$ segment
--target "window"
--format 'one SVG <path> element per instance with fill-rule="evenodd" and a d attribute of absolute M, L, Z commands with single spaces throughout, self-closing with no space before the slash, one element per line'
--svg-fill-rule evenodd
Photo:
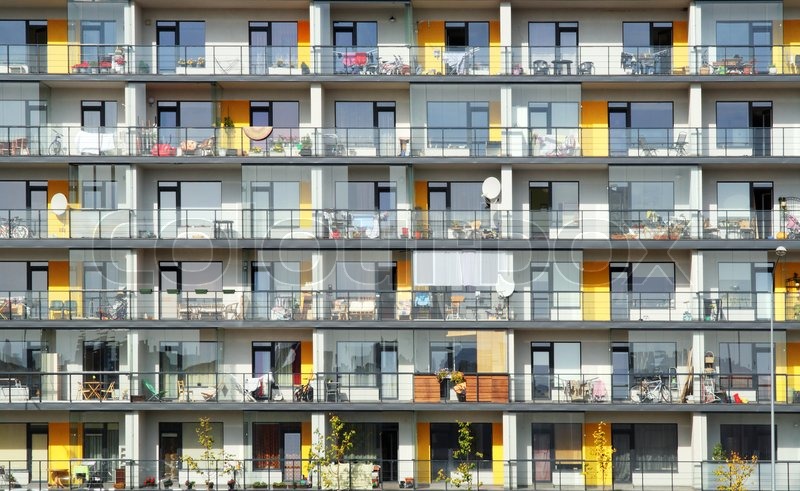
<path fill-rule="evenodd" d="M 559 230 L 565 228 L 576 228 L 580 227 L 579 212 L 579 182 L 538 182 L 529 182 L 529 194 L 532 231 L 534 235 L 549 237 L 551 229 Z"/>
<path fill-rule="evenodd" d="M 183 291 L 206 290 L 214 292 L 218 292 L 222 290 L 222 278 L 223 266 L 221 261 L 199 262 L 184 261 L 180 262 L 169 262 L 161 261 L 159 265 L 161 275 L 160 282 L 160 288 L 162 291 L 173 290 Z"/>
<path fill-rule="evenodd" d="M 561 396 L 561 390 L 569 380 L 581 380 L 581 346 L 579 342 L 532 342 L 531 347 L 531 367 L 533 383 L 533 399 L 539 399 L 550 400 L 552 395 L 551 391 L 558 390 Z"/>
<path fill-rule="evenodd" d="M 540 263 L 531 263 L 531 283 L 533 315 L 534 319 L 551 320 L 552 309 L 559 309 L 580 308 L 580 288 L 581 264 L 573 262 L 556 262 Z"/>
<path fill-rule="evenodd" d="M 630 318 L 629 309 L 669 309 L 674 299 L 675 285 L 675 269 L 673 263 L 611 263 L 612 316 L 616 314 L 621 318 Z"/>
<path fill-rule="evenodd" d="M 117 184 L 115 181 L 85 181 L 82 186 L 82 192 L 81 203 L 83 209 L 117 209 L 117 204 L 116 194 Z"/>
<path fill-rule="evenodd" d="M 773 265 L 769 263 L 718 262 L 718 276 L 720 297 L 723 301 L 723 310 L 751 309 L 755 308 L 756 318 L 765 320 L 770 318 L 771 300 L 773 285 Z"/>
<path fill-rule="evenodd" d="M 427 286 L 452 287 L 463 291 L 467 287 L 492 287 L 497 284 L 498 273 L 508 273 L 510 262 L 510 253 L 504 252 L 482 251 L 413 251 L 414 287 Z M 490 300 L 491 295 L 487 292 L 481 299 Z"/>
<path fill-rule="evenodd" d="M 362 211 L 381 210 L 392 211 L 396 209 L 396 183 L 383 181 L 375 182 L 370 182 L 336 181 L 336 208 L 342 210 L 364 210 Z M 369 216 L 371 221 L 372 215 Z"/>
<path fill-rule="evenodd" d="M 634 469 L 642 472 L 675 471 L 677 460 L 677 424 L 633 424 L 634 438 Z"/>
<path fill-rule="evenodd" d="M 577 52 L 578 40 L 578 22 L 528 22 L 528 28 L 529 44 L 530 48 L 529 59 L 531 63 L 531 70 L 533 70 L 533 63 L 538 60 L 550 63 L 555 60 L 568 60 L 574 63 L 578 60 Z"/>
<path fill-rule="evenodd" d="M 186 67 L 205 67 L 205 21 L 156 21 L 156 33 L 158 49 L 158 73 L 174 73 L 180 68 L 182 73 Z"/>
<path fill-rule="evenodd" d="M 0 45 L 4 46 L 0 53 L 0 65 L 14 65 L 27 66 L 31 73 L 47 73 L 47 20 L 0 20 Z M 4 120 L 4 125 L 9 123 Z"/>
<path fill-rule="evenodd" d="M 112 20 L 81 20 L 80 25 L 81 55 L 81 61 L 95 64 L 102 67 L 101 63 L 105 63 L 111 68 L 112 56 L 118 44 L 117 29 L 116 21 Z"/>
<path fill-rule="evenodd" d="M 380 155 L 394 155 L 395 102 L 364 102 L 336 101 L 335 106 L 335 115 L 336 133 L 340 142 L 346 145 L 349 150 L 359 147 L 373 148 L 380 151 Z"/>
<path fill-rule="evenodd" d="M 218 386 L 217 365 L 217 354 L 218 346 L 216 342 L 210 341 L 175 341 L 173 342 L 161 342 L 159 346 L 159 375 L 160 389 L 166 391 L 167 397 L 173 397 L 177 395 L 177 381 L 183 381 L 187 387 L 200 387 L 202 391 Z"/>
<path fill-rule="evenodd" d="M 772 21 L 718 21 L 716 25 L 716 60 L 740 59 L 745 63 L 753 67 L 754 73 L 768 73 L 769 67 L 772 63 Z"/>
<path fill-rule="evenodd" d="M 392 262 L 346 261 L 338 261 L 336 265 L 336 287 L 338 291 L 345 295 L 357 296 L 365 293 L 369 296 L 374 292 L 384 291 L 389 292 L 396 290 L 396 263 Z"/>
<path fill-rule="evenodd" d="M 482 182 L 438 182 L 432 181 L 428 183 L 428 210 L 478 211 L 486 209 L 487 205 L 481 190 Z"/>
<path fill-rule="evenodd" d="M 740 102 L 721 102 L 717 101 L 716 106 L 717 148 L 746 148 L 753 147 L 754 156 L 769 156 L 771 152 L 771 135 L 769 129 L 772 125 L 772 102 L 768 101 Z"/>
<path fill-rule="evenodd" d="M 635 181 L 629 182 L 617 181 L 609 183 L 610 234 L 628 234 L 632 233 L 638 237 L 652 237 L 653 232 L 657 233 L 668 227 L 670 219 L 674 216 L 675 203 L 674 181 Z"/>
<path fill-rule="evenodd" d="M 773 182 L 717 182 L 717 204 L 719 213 L 718 217 L 719 221 L 735 225 L 739 228 L 743 220 L 747 221 L 746 225 L 751 226 L 750 220 L 755 216 L 757 220 L 758 237 L 770 237 L 772 222 L 769 216 L 773 206 Z"/>
<path fill-rule="evenodd" d="M 578 470 L 582 469 L 582 425 L 578 423 L 532 423 L 532 446 L 535 481 L 540 482 L 552 482 L 553 471 Z"/>
<path fill-rule="evenodd" d="M 769 461 L 771 458 L 770 440 L 771 442 L 770 428 L 768 424 L 720 424 L 720 442 L 724 451 L 729 452 L 736 452 L 743 458 L 748 460 L 751 456 L 755 456 L 761 461 Z M 778 432 L 776 428 L 775 435 L 775 447 L 778 448 Z"/>
<path fill-rule="evenodd" d="M 273 127 L 273 131 L 270 137 L 265 140 L 259 141 L 251 141 L 249 146 L 260 148 L 263 150 L 270 148 L 273 142 L 282 139 L 292 141 L 296 141 L 298 136 L 299 120 L 299 102 L 295 101 L 250 101 L 250 126 L 269 126 Z"/>
<path fill-rule="evenodd" d="M 252 448 L 253 468 L 261 470 L 278 470 L 293 464 L 284 461 L 293 456 L 298 459 L 300 452 L 300 441 L 301 429 L 299 423 L 252 423 Z"/>
<path fill-rule="evenodd" d="M 489 103 L 481 101 L 463 102 L 428 101 L 427 108 L 428 146 L 434 148 L 471 148 L 471 155 L 485 155 L 485 149 L 489 136 Z"/>
<path fill-rule="evenodd" d="M 529 102 L 528 109 L 529 128 L 534 132 L 564 136 L 568 133 L 565 129 L 570 129 L 573 134 L 579 125 L 579 104 L 574 102 Z"/>
<path fill-rule="evenodd" d="M 284 387 L 291 387 L 302 383 L 300 371 L 300 342 L 252 342 L 252 377 L 260 377 L 271 373 L 277 385 Z"/>
<path fill-rule="evenodd" d="M 364 387 L 371 388 L 378 387 L 378 375 L 383 372 L 392 375 L 397 373 L 397 343 L 393 341 L 373 342 L 339 341 L 336 348 L 336 371 L 345 387 Z M 386 364 L 391 360 L 392 364 Z"/>
<path fill-rule="evenodd" d="M 628 156 L 630 148 L 640 151 L 644 148 L 667 148 L 673 141 L 673 102 L 608 102 L 611 154 L 613 156 Z"/>
<path fill-rule="evenodd" d="M 113 128 L 117 126 L 117 101 L 81 101 L 81 123 L 83 130 L 92 129 L 103 128 L 107 126 Z"/>
<path fill-rule="evenodd" d="M 444 341 L 442 342 L 431 342 L 430 346 L 431 366 L 431 372 L 436 373 L 441 370 L 460 371 L 466 373 L 477 373 L 477 342 Z"/>
<path fill-rule="evenodd" d="M 298 39 L 296 22 L 288 22 L 250 21 L 249 26 L 250 74 L 266 74 L 269 67 L 297 67 L 297 45 Z"/>
<path fill-rule="evenodd" d="M 96 461 L 94 471 L 100 473 L 104 476 L 110 476 L 115 467 L 113 463 L 115 459 L 119 456 L 119 423 L 83 423 L 83 457 L 86 459 L 91 459 Z"/>
<path fill-rule="evenodd" d="M 117 372 L 119 369 L 119 343 L 116 340 L 112 341 L 85 341 L 83 345 L 83 368 L 84 372 Z M 119 375 L 115 373 L 100 373 L 89 375 L 85 373 L 84 377 L 93 380 L 98 380 L 107 386 L 113 382 L 119 388 Z"/>
<path fill-rule="evenodd" d="M 376 48 L 377 44 L 377 22 L 365 21 L 356 22 L 344 21 L 334 22 L 333 27 L 334 45 L 342 47 Z"/>
<path fill-rule="evenodd" d="M 650 376 L 654 374 L 667 374 L 675 371 L 677 355 L 675 342 L 633 342 L 629 344 L 630 349 L 629 368 L 633 375 Z"/>
<path fill-rule="evenodd" d="M 672 22 L 623 22 L 623 53 L 632 55 L 630 67 L 634 73 L 653 74 L 670 74 L 671 67 L 672 31 Z"/>
<path fill-rule="evenodd" d="M 489 22 L 445 22 L 445 46 L 444 61 L 447 74 L 467 74 L 475 70 L 488 69 Z"/>
<path fill-rule="evenodd" d="M 769 400 L 770 376 L 770 356 L 769 343 L 730 342 L 720 342 L 719 358 L 720 382 L 721 388 L 736 390 L 756 390 L 759 400 Z"/>
<path fill-rule="evenodd" d="M 70 171 L 77 171 L 75 176 L 71 178 L 70 195 L 70 201 L 79 203 L 82 209 L 102 209 L 111 210 L 118 209 L 120 203 L 125 201 L 125 186 L 118 184 L 124 183 L 127 170 L 127 166 L 104 165 L 81 165 L 72 167 Z"/>
<path fill-rule="evenodd" d="M 300 195 L 300 182 L 294 181 L 255 181 L 250 184 L 252 218 L 251 225 L 254 231 L 267 230 L 273 227 L 299 227 Z M 266 222 L 267 228 L 263 228 Z"/>
<path fill-rule="evenodd" d="M 441 468 L 453 463 L 452 453 L 454 449 L 458 449 L 458 425 L 455 423 L 430 423 L 430 438 L 431 460 L 436 462 L 431 462 L 431 467 L 437 469 Z M 491 462 L 492 458 L 492 423 L 470 423 L 470 429 L 474 438 L 473 443 L 473 452 L 482 454 L 482 460 Z"/>
<path fill-rule="evenodd" d="M 212 103 L 207 101 L 157 101 L 158 142 L 175 146 L 179 146 L 181 142 L 191 139 L 201 143 L 215 136 L 213 116 L 214 112 Z"/>

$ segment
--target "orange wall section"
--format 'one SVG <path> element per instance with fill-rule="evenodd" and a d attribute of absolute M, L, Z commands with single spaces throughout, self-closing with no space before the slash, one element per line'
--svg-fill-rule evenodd
<path fill-rule="evenodd" d="M 430 423 L 423 423 L 417 422 L 417 443 L 416 447 L 417 455 L 417 474 L 419 483 L 431 483 L 431 468 L 430 457 L 431 453 L 430 446 Z"/>
<path fill-rule="evenodd" d="M 586 462 L 584 467 L 585 481 L 586 485 L 591 486 L 610 486 L 612 483 L 612 474 L 610 462 L 604 475 L 596 461 L 596 457 L 594 447 L 594 439 L 593 434 L 599 427 L 599 423 L 592 423 L 586 422 L 583 426 L 583 457 Z M 611 447 L 611 425 L 606 422 L 604 430 L 607 444 L 606 448 Z"/>
<path fill-rule="evenodd" d="M 313 345 L 312 341 L 300 341 L 300 347 L 301 383 L 305 384 L 312 375 L 313 373 Z"/>
<path fill-rule="evenodd" d="M 504 457 L 503 430 L 502 423 L 492 423 L 492 458 L 493 484 L 501 487 L 504 483 Z"/>
<path fill-rule="evenodd" d="M 673 53 L 672 57 L 674 70 L 681 70 L 689 67 L 688 28 L 688 21 L 673 21 Z"/>
<path fill-rule="evenodd" d="M 220 124 L 228 116 L 233 122 L 234 128 L 241 128 L 250 125 L 250 102 L 246 100 L 226 100 L 220 102 Z M 220 132 L 221 144 L 224 148 L 238 149 L 249 152 L 249 140 L 245 141 L 241 130 L 235 129 L 229 133 L 224 129 Z"/>
<path fill-rule="evenodd" d="M 66 470 L 72 475 L 70 467 L 74 460 L 83 459 L 83 450 L 82 446 L 83 436 L 83 429 L 82 424 L 65 422 L 50 422 L 48 428 L 48 459 L 51 466 L 48 479 L 49 483 L 54 485 L 52 473 L 53 469 Z"/>
<path fill-rule="evenodd" d="M 799 54 L 800 56 L 800 19 L 783 19 L 783 40 L 785 53 L 785 57 L 788 63 L 788 67 L 791 73 L 800 73 L 800 69 L 795 62 Z"/>
<path fill-rule="evenodd" d="M 504 69 L 502 53 L 500 43 L 500 21 L 489 21 L 489 71 L 491 75 L 502 74 Z"/>
<path fill-rule="evenodd" d="M 584 261 L 582 269 L 583 275 L 582 279 L 583 303 L 583 316 L 585 320 L 601 320 L 606 321 L 610 320 L 610 276 L 609 267 L 607 262 L 598 262 Z"/>
<path fill-rule="evenodd" d="M 297 58 L 298 66 L 301 66 L 302 63 L 306 63 L 311 69 L 311 54 L 310 31 L 310 22 L 307 20 L 297 20 L 297 43 L 298 49 Z"/>
<path fill-rule="evenodd" d="M 308 460 L 310 455 L 312 444 L 312 436 L 311 421 L 301 421 L 301 448 L 302 468 L 302 473 L 305 477 L 309 475 L 308 468 L 309 462 Z"/>
<path fill-rule="evenodd" d="M 584 156 L 608 156 L 608 140 L 609 136 L 608 127 L 608 110 L 607 101 L 581 101 L 581 147 L 583 148 Z"/>
<path fill-rule="evenodd" d="M 70 48 L 67 46 L 68 42 L 67 19 L 48 19 L 47 24 L 47 55 L 48 73 L 69 73 L 69 66 L 79 63 L 80 59 L 80 54 L 79 47 Z"/>

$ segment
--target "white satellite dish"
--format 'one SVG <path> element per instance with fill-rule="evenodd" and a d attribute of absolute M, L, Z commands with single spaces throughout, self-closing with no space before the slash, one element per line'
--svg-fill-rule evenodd
<path fill-rule="evenodd" d="M 64 215 L 67 209 L 68 204 L 66 196 L 62 193 L 55 193 L 51 199 L 50 206 L 50 211 L 59 216 Z"/>
<path fill-rule="evenodd" d="M 501 191 L 501 183 L 497 178 L 493 177 L 489 177 L 483 181 L 482 188 L 482 196 L 486 199 L 491 202 L 496 202 L 500 195 Z"/>
<path fill-rule="evenodd" d="M 499 296 L 505 298 L 510 297 L 513 293 L 515 289 L 515 283 L 511 281 L 506 280 L 502 275 L 498 274 L 497 282 L 495 286 L 495 290 Z"/>

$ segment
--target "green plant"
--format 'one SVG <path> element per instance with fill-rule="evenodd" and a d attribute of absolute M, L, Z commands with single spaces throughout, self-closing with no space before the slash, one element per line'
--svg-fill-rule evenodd
<path fill-rule="evenodd" d="M 467 490 L 472 490 L 473 480 L 472 473 L 477 467 L 475 460 L 483 457 L 482 453 L 478 452 L 473 452 L 474 438 L 470 426 L 468 422 L 457 421 L 458 427 L 458 439 L 457 437 L 458 449 L 453 449 L 452 456 L 458 463 L 453 475 L 447 475 L 444 469 L 439 469 L 437 475 L 436 480 L 445 482 L 459 488 L 464 484 Z M 478 482 L 476 486 L 480 487 L 482 483 Z"/>
<path fill-rule="evenodd" d="M 277 482 L 272 485 L 273 489 L 283 489 L 288 488 L 288 484 L 284 482 Z"/>
<path fill-rule="evenodd" d="M 195 481 L 192 481 L 188 480 L 184 483 L 187 489 L 193 489 L 195 485 Z"/>
<path fill-rule="evenodd" d="M 306 135 L 301 138 L 301 148 L 304 149 L 311 149 L 312 147 L 312 140 L 310 136 Z"/>
<path fill-rule="evenodd" d="M 232 128 L 234 128 L 234 123 L 231 117 L 229 116 L 225 116 L 222 121 L 222 126 L 227 129 Z"/>
<path fill-rule="evenodd" d="M 251 487 L 255 489 L 259 489 L 268 488 L 269 484 L 265 482 L 260 481 L 256 481 L 251 484 Z"/>
<path fill-rule="evenodd" d="M 712 460 L 717 461 L 723 461 L 727 459 L 727 455 L 722 446 L 720 442 L 715 444 L 712 450 Z"/>
<path fill-rule="evenodd" d="M 437 378 L 437 379 L 440 383 L 444 381 L 445 379 L 450 378 L 451 374 L 450 370 L 446 368 L 443 368 L 438 370 L 436 374 Z"/>
<path fill-rule="evenodd" d="M 272 150 L 273 152 L 280 153 L 284 152 L 284 143 L 285 143 L 283 138 L 280 138 L 273 141 Z"/>
<path fill-rule="evenodd" d="M 454 371 L 450 373 L 450 376 L 451 382 L 455 385 L 467 382 L 466 381 L 465 377 L 463 372 L 459 371 Z"/>
<path fill-rule="evenodd" d="M 263 150 L 259 147 L 251 147 L 250 149 L 250 153 L 253 154 L 260 154 L 262 151 Z"/>
<path fill-rule="evenodd" d="M 745 483 L 755 470 L 758 463 L 758 459 L 756 455 L 752 455 L 749 459 L 742 458 L 737 452 L 732 451 L 725 459 L 725 463 L 717 467 L 714 471 L 718 481 L 717 490 L 722 491 L 746 491 Z"/>
<path fill-rule="evenodd" d="M 340 489 L 341 482 L 339 465 L 344 460 L 344 456 L 349 452 L 353 445 L 353 439 L 355 435 L 355 430 L 347 429 L 347 425 L 337 415 L 332 415 L 330 419 L 330 432 L 324 439 L 318 431 L 315 432 L 315 441 L 309 450 L 308 459 L 310 468 L 316 469 L 320 477 L 319 481 L 325 489 L 333 487 Z M 323 468 L 328 471 L 323 473 Z"/>
<path fill-rule="evenodd" d="M 181 459 L 186 465 L 188 469 L 204 477 L 209 490 L 213 488 L 212 471 L 213 467 L 217 473 L 218 465 L 222 465 L 222 474 L 227 475 L 231 475 L 235 479 L 236 471 L 241 468 L 241 463 L 237 460 L 235 460 L 233 455 L 224 451 L 224 449 L 214 450 L 214 439 L 212 433 L 212 426 L 209 419 L 201 417 L 195 430 L 198 443 L 203 450 L 197 460 L 191 456 L 182 456 Z M 200 462 L 205 463 L 205 468 L 201 468 Z M 187 487 L 191 488 L 189 485 L 190 481 L 187 481 Z M 194 485 L 193 480 L 190 484 Z"/>

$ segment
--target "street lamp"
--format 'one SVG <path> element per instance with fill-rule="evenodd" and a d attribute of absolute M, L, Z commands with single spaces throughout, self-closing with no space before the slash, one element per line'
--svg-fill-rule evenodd
<path fill-rule="evenodd" d="M 770 333 L 769 337 L 770 351 L 770 441 L 771 449 L 770 453 L 771 463 L 771 491 L 776 491 L 776 456 L 777 450 L 775 444 L 775 363 L 774 340 L 775 295 L 774 287 L 771 297 L 772 299 L 772 306 L 770 316 Z M 780 261 L 787 253 L 787 249 L 783 246 L 778 246 L 775 251 L 777 257 L 775 269 L 777 273 L 777 267 Z"/>

